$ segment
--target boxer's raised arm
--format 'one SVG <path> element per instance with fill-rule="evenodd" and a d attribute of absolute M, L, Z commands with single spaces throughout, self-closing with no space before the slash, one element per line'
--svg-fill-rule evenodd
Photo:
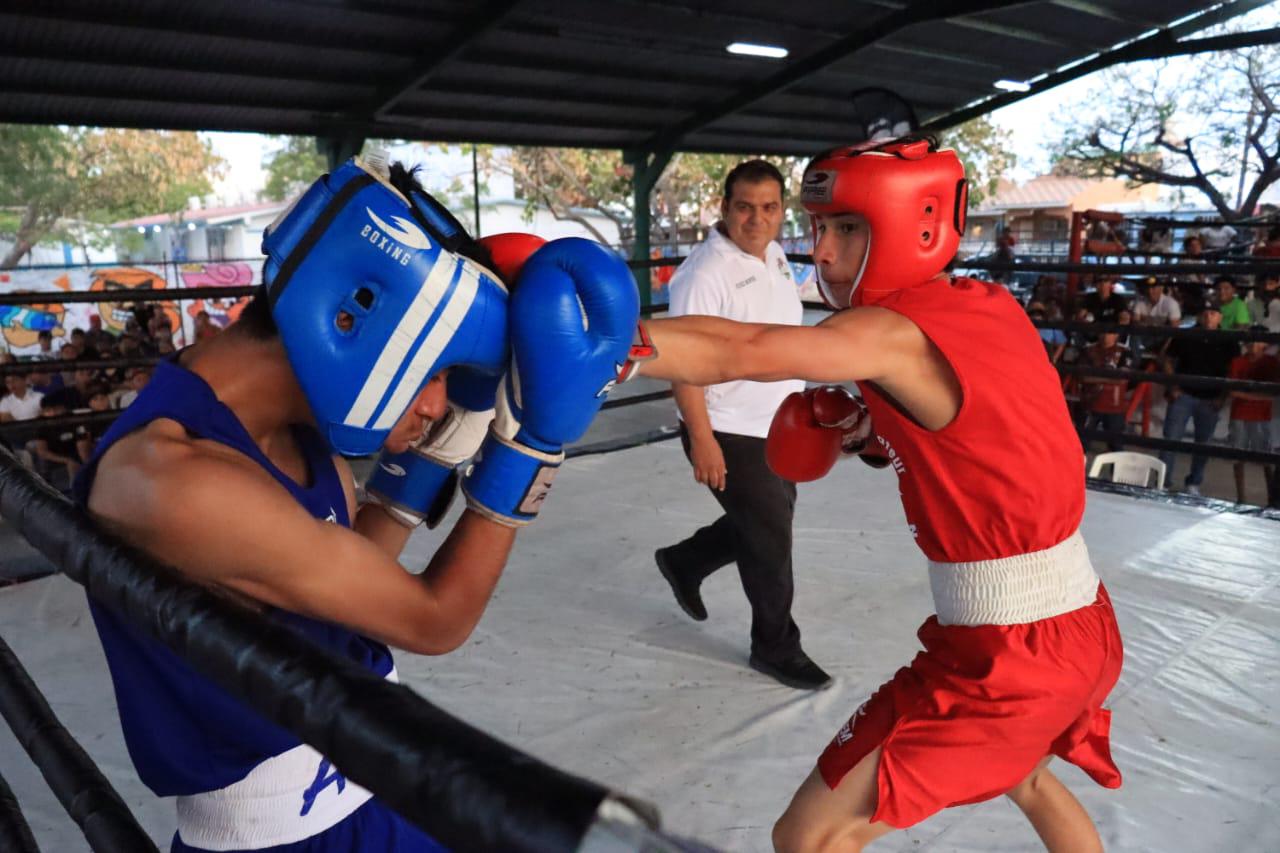
<path fill-rule="evenodd" d="M 154 441 L 149 446 L 136 453 L 126 438 L 105 457 L 88 504 L 92 514 L 115 532 L 196 582 L 234 590 L 264 603 L 303 615 L 341 624 L 395 646 L 423 654 L 444 654 L 464 642 L 483 612 L 505 564 L 515 532 L 467 512 L 422 575 L 411 575 L 374 543 L 347 528 L 315 519 L 266 473 L 220 453 L 178 442 Z"/>

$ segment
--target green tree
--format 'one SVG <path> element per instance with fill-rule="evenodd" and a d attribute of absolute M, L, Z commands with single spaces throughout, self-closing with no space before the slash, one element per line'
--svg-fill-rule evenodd
<path fill-rule="evenodd" d="M 633 224 L 632 166 L 625 164 L 621 152 L 614 150 L 518 147 L 509 149 L 490 149 L 482 154 L 486 167 L 512 175 L 518 195 L 526 201 L 529 219 L 537 205 L 547 208 L 557 219 L 577 222 L 603 242 L 605 238 L 582 212 L 593 212 L 614 221 L 621 233 L 629 237 Z M 673 239 L 679 232 L 716 215 L 725 177 L 733 166 L 754 155 L 676 153 L 657 181 L 651 194 L 654 240 L 662 240 L 664 231 Z M 798 185 L 799 172 L 805 161 L 801 158 L 768 157 L 783 173 L 790 186 Z M 787 201 L 798 211 L 798 196 L 791 194 Z"/>
<path fill-rule="evenodd" d="M 275 138 L 276 147 L 265 155 L 262 164 L 267 174 L 267 181 L 262 195 L 269 201 L 282 201 L 299 193 L 328 170 L 327 160 L 317 149 L 314 138 L 301 136 L 284 136 Z"/>
<path fill-rule="evenodd" d="M 14 245 L 0 262 L 0 270 L 14 267 L 43 239 L 86 242 L 85 223 L 105 224 L 122 219 L 161 212 L 176 212 L 185 208 L 190 197 L 209 193 L 224 164 L 195 133 L 123 129 L 108 129 L 0 124 L 0 208 L 6 212 L 0 219 L 0 230 Z"/>
<path fill-rule="evenodd" d="M 750 159 L 764 159 L 777 167 L 784 178 L 785 188 L 786 221 L 794 232 L 807 233 L 807 217 L 800 204 L 798 188 L 808 158 L 745 154 L 741 155 L 708 153 L 677 153 L 656 183 L 652 200 L 656 224 L 670 229 L 673 236 L 680 230 L 719 216 L 725 178 L 735 165 Z"/>
<path fill-rule="evenodd" d="M 481 146 L 477 148 L 482 191 L 484 174 L 505 174 L 513 178 L 517 196 L 526 202 L 526 221 L 532 221 L 534 211 L 541 206 L 559 220 L 576 222 L 602 242 L 609 242 L 586 214 L 592 213 L 614 221 L 625 240 L 630 238 L 633 225 L 632 170 L 618 150 Z M 809 224 L 796 191 L 809 158 L 766 155 L 680 152 L 673 155 L 651 192 L 653 242 L 670 240 L 718 216 L 725 177 L 736 164 L 759 156 L 778 167 L 788 187 L 786 220 L 791 234 L 806 234 Z M 948 142 L 958 149 L 973 180 L 972 203 L 979 203 L 1014 162 L 1007 133 L 984 117 L 961 126 L 948 134 Z M 456 211 L 469 211 L 472 189 L 470 172 L 457 176 L 441 196 Z"/>
<path fill-rule="evenodd" d="M 543 205 L 558 220 L 575 222 L 585 228 L 600 242 L 610 242 L 581 212 L 594 212 L 613 221 L 621 234 L 632 222 L 631 186 L 632 168 L 624 164 L 622 153 L 618 150 L 521 147 L 507 149 L 504 156 L 493 159 L 492 166 L 513 176 L 517 195 L 526 202 L 526 218 L 531 220 L 536 206 Z"/>
<path fill-rule="evenodd" d="M 1227 221 L 1252 216 L 1266 190 L 1280 180 L 1280 48 L 1266 46 L 1198 55 L 1187 59 L 1123 67 L 1104 74 L 1095 108 L 1076 118 L 1067 128 L 1054 152 L 1056 172 L 1091 177 L 1121 177 L 1137 185 L 1157 184 L 1174 188 L 1180 197 L 1189 191 L 1203 195 Z"/>
<path fill-rule="evenodd" d="M 1016 164 L 1016 156 L 1012 150 L 1012 133 L 991 121 L 988 116 L 981 116 L 944 132 L 942 136 L 942 143 L 954 148 L 964 165 L 969 187 L 969 205 L 973 209 L 996 192 L 999 180 L 1007 174 Z"/>

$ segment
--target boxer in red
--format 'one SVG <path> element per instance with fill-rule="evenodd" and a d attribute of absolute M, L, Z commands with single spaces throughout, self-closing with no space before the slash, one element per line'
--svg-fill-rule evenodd
<path fill-rule="evenodd" d="M 895 828 L 909 827 L 941 809 L 1007 795 L 1022 809 L 1049 850 L 1101 850 L 1101 840 L 1085 810 L 1046 766 L 1054 755 L 1076 765 L 1105 788 L 1121 785 L 1109 748 L 1110 712 L 1101 707 L 1121 672 L 1122 646 L 1112 607 L 1078 530 L 1085 502 L 1083 458 L 1058 381 L 1035 329 L 1003 286 L 945 275 L 963 232 L 966 195 L 963 168 L 954 153 L 918 138 L 832 151 L 809 164 L 801 198 L 811 216 L 821 290 L 836 313 L 815 327 L 756 326 L 700 316 L 650 321 L 640 331 L 648 350 L 633 349 L 636 370 L 650 376 L 699 386 L 737 379 L 860 383 L 874 426 L 873 448 L 897 471 L 907 523 L 927 560 L 936 613 L 917 632 L 924 649 L 862 705 L 837 733 L 773 830 L 779 851 L 854 851 Z M 821 475 L 824 447 L 856 446 L 860 428 L 857 405 L 828 390 L 792 395 L 775 420 L 770 456 L 778 470 Z"/>

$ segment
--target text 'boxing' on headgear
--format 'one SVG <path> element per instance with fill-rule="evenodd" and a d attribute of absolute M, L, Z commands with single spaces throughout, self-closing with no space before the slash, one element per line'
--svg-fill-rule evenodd
<path fill-rule="evenodd" d="M 464 365 L 486 373 L 502 373 L 508 362 L 507 291 L 496 274 L 454 251 L 467 237 L 455 219 L 428 195 L 414 192 L 408 199 L 388 182 L 385 157 L 378 152 L 365 160 L 357 157 L 315 182 L 265 233 L 263 277 L 274 318 L 291 365 L 324 437 L 336 452 L 350 456 L 374 453 L 429 380 L 444 368 Z"/>
<path fill-rule="evenodd" d="M 964 228 L 967 192 L 963 166 L 953 150 L 938 150 L 935 141 L 926 137 L 840 148 L 818 156 L 807 167 L 803 178 L 801 202 L 811 218 L 816 247 L 818 215 L 859 214 L 869 227 L 869 240 L 862 266 L 852 282 L 835 284 L 825 281 L 820 266 L 817 271 L 820 290 L 827 303 L 836 310 L 873 302 L 890 292 L 920 284 L 940 274 L 955 256 Z"/>

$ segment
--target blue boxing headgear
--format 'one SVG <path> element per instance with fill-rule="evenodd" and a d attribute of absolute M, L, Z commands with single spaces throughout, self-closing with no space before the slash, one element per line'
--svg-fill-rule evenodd
<path fill-rule="evenodd" d="M 324 437 L 336 452 L 353 457 L 379 451 L 388 434 L 429 380 L 442 369 L 465 365 L 483 373 L 500 374 L 508 363 L 507 294 L 497 275 L 451 250 L 467 237 L 453 218 L 426 194 L 412 193 L 408 199 L 388 183 L 379 162 L 355 158 L 319 180 L 264 234 L 263 251 L 269 256 L 262 271 L 271 310 L 290 363 Z"/>

